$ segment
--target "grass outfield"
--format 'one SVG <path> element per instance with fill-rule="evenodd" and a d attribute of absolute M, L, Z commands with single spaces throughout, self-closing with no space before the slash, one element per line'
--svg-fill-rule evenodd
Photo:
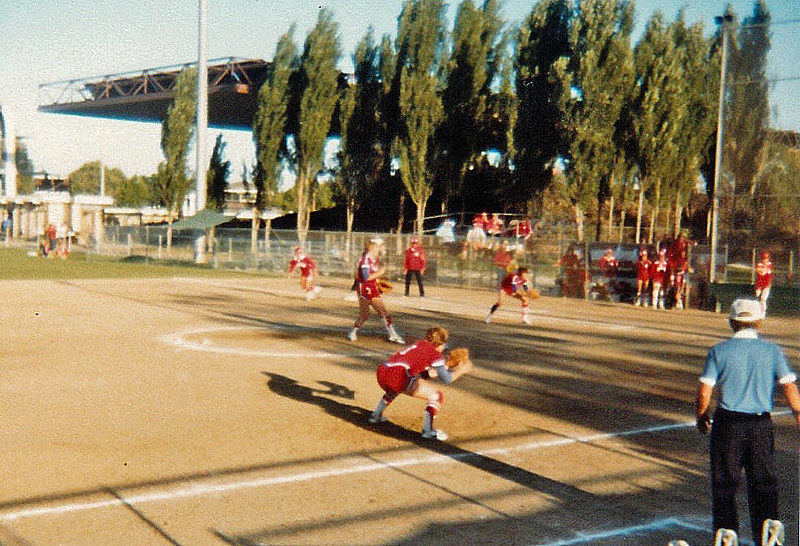
<path fill-rule="evenodd" d="M 81 252 L 73 252 L 68 259 L 50 258 L 29 255 L 27 249 L 5 248 L 0 250 L 0 280 L 49 279 L 89 279 L 156 278 L 182 276 L 203 277 L 274 276 L 264 272 L 257 273 L 215 269 L 209 264 L 195 264 L 183 262 L 172 262 L 163 260 L 158 263 L 142 261 L 141 256 L 128 259 L 120 259 Z"/>

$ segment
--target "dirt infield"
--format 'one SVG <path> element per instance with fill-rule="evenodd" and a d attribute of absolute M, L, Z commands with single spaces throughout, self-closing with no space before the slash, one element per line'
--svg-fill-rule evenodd
<path fill-rule="evenodd" d="M 468 346 L 477 367 L 473 374 L 444 389 L 445 403 L 436 424 L 450 433 L 447 443 L 420 440 L 423 402 L 402 396 L 389 408 L 385 425 L 367 425 L 367 415 L 381 395 L 374 378 L 374 366 L 398 347 L 385 341 L 383 324 L 373 315 L 354 344 L 344 338 L 357 313 L 343 282 L 329 281 L 318 300 L 305 302 L 294 279 L 171 279 L 0 282 L 3 360 L 1 389 L 0 541 L 1 545 L 506 544 L 535 545 L 654 545 L 681 538 L 695 546 L 712 544 L 707 443 L 693 428 L 694 395 L 707 347 L 730 334 L 723 316 L 701 311 L 658 311 L 611 304 L 543 297 L 532 304 L 533 326 L 521 325 L 519 305 L 509 301 L 490 326 L 482 321 L 495 296 L 486 291 L 431 288 L 426 299 L 389 294 L 385 299 L 399 332 L 411 340 L 436 323 L 451 331 L 451 346 Z M 789 545 L 798 545 L 798 430 L 784 403 L 776 408 L 777 458 L 782 481 L 781 506 Z M 800 320 L 768 319 L 763 333 L 781 344 L 795 369 L 800 367 Z M 743 537 L 750 538 L 744 491 L 740 504 Z"/>

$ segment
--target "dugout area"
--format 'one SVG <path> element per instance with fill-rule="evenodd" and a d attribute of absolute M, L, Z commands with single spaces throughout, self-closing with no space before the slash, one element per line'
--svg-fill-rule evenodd
<path fill-rule="evenodd" d="M 419 439 L 423 402 L 402 396 L 387 410 L 388 424 L 370 426 L 365 419 L 381 394 L 374 380 L 374 366 L 398 347 L 385 341 L 384 327 L 374 314 L 353 344 L 344 337 L 357 313 L 344 281 L 325 279 L 319 299 L 306 303 L 294 279 L 236 278 L 174 279 L 1 281 L 4 361 L 0 400 L 3 415 L 0 508 L 0 544 L 542 544 L 664 544 L 679 537 L 694 545 L 711 544 L 707 440 L 693 429 L 693 397 L 707 348 L 730 334 L 723 315 L 694 310 L 660 313 L 623 304 L 544 297 L 532 303 L 533 326 L 522 325 L 517 302 L 506 303 L 490 326 L 482 320 L 495 297 L 491 291 L 431 287 L 424 300 L 390 293 L 385 300 L 398 331 L 408 339 L 422 335 L 428 326 L 439 323 L 451 331 L 451 346 L 467 345 L 477 366 L 473 374 L 444 389 L 444 405 L 436 424 L 451 435 L 446 443 Z M 798 430 L 784 404 L 776 409 L 776 447 L 787 544 L 798 544 Z M 800 363 L 797 318 L 768 318 L 764 334 L 781 344 L 796 371 Z M 740 502 L 743 537 L 749 537 L 744 490 Z"/>

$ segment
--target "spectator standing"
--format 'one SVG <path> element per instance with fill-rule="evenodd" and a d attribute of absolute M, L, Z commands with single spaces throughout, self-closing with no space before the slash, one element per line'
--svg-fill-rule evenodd
<path fill-rule="evenodd" d="M 761 260 L 756 265 L 755 271 L 756 275 L 755 284 L 754 288 L 756 297 L 759 301 L 762 307 L 762 311 L 766 314 L 767 307 L 767 303 L 771 290 L 774 274 L 774 267 L 771 258 L 770 253 L 766 251 L 762 253 Z"/>
<path fill-rule="evenodd" d="M 701 375 L 696 400 L 697 429 L 704 434 L 711 430 L 710 447 L 710 467 L 712 491 L 712 513 L 714 529 L 730 529 L 738 532 L 736 495 L 743 468 L 747 478 L 748 497 L 752 534 L 755 544 L 762 544 L 762 526 L 765 519 L 778 519 L 778 488 L 774 452 L 774 431 L 771 416 L 775 383 L 780 385 L 799 426 L 800 422 L 800 393 L 796 384 L 797 376 L 792 370 L 779 346 L 760 337 L 758 332 L 765 318 L 759 301 L 741 298 L 732 303 L 728 321 L 733 332 L 732 338 L 714 345 L 707 354 L 704 370 Z M 712 394 L 715 387 L 718 392 L 713 424 L 708 413 Z"/>
<path fill-rule="evenodd" d="M 476 252 L 481 249 L 485 248 L 487 237 L 481 221 L 474 221 L 472 227 L 468 232 L 466 238 L 466 246 L 469 251 Z"/>
<path fill-rule="evenodd" d="M 497 213 L 493 213 L 491 217 L 488 221 L 486 227 L 487 234 L 492 237 L 501 236 L 504 228 L 504 223 Z"/>
<path fill-rule="evenodd" d="M 410 245 L 405 252 L 404 266 L 405 280 L 405 289 L 404 296 L 408 298 L 410 291 L 410 283 L 413 275 L 416 279 L 420 297 L 424 297 L 424 289 L 422 277 L 426 269 L 427 263 L 425 252 L 418 237 L 414 236 L 411 240 Z"/>
<path fill-rule="evenodd" d="M 54 225 L 51 222 L 47 227 L 45 233 L 48 243 L 48 253 L 52 253 L 56 251 L 57 247 L 57 231 Z"/>
<path fill-rule="evenodd" d="M 455 243 L 455 230 L 454 232 L 455 222 L 451 219 L 447 217 L 437 229 L 435 235 L 439 238 L 441 243 Z"/>

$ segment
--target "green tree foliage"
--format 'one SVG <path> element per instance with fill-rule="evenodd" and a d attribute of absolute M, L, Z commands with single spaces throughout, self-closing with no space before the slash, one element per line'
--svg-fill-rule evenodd
<path fill-rule="evenodd" d="M 338 25 L 329 11 L 321 9 L 316 25 L 307 36 L 300 61 L 298 89 L 299 95 L 298 129 L 295 140 L 297 157 L 297 226 L 298 236 L 301 242 L 305 241 L 312 204 L 312 199 L 317 183 L 316 178 L 323 165 L 323 152 L 338 98 L 338 82 L 339 72 L 336 66 L 341 50 Z"/>
<path fill-rule="evenodd" d="M 440 0 L 406 0 L 400 19 L 398 35 L 399 107 L 400 120 L 398 135 L 394 144 L 394 149 L 399 157 L 401 178 L 406 189 L 417 209 L 415 231 L 421 235 L 426 204 L 432 193 L 433 189 L 429 167 L 429 144 L 443 116 L 442 102 L 437 91 L 438 81 L 436 75 L 439 66 L 445 37 L 444 22 L 444 3 Z"/>
<path fill-rule="evenodd" d="M 541 213 L 541 196 L 551 181 L 555 159 L 560 155 L 566 155 L 568 143 L 562 116 L 562 110 L 559 105 L 564 86 L 555 68 L 560 59 L 562 63 L 570 56 L 569 28 L 572 10 L 570 0 L 543 0 L 535 4 L 531 12 L 520 26 L 517 35 L 515 60 L 517 108 L 513 132 L 515 176 L 513 197 L 519 200 L 534 200 L 536 211 Z"/>
<path fill-rule="evenodd" d="M 630 35 L 633 22 L 633 4 L 626 0 L 582 0 L 572 22 L 570 33 L 571 55 L 569 62 L 559 58 L 556 64 L 560 80 L 564 83 L 561 94 L 565 120 L 571 133 L 570 137 L 568 178 L 570 197 L 574 205 L 578 240 L 584 240 L 584 214 L 592 199 L 597 198 L 599 222 L 600 211 L 608 190 L 615 163 L 616 151 L 614 140 L 615 127 L 619 121 L 625 94 L 630 87 L 633 75 Z"/>
<path fill-rule="evenodd" d="M 70 186 L 70 192 L 73 194 L 100 194 L 100 174 L 101 162 L 98 160 L 85 163 L 68 175 Z M 129 203 L 121 203 L 119 199 L 120 188 L 126 185 L 129 180 L 121 170 L 117 168 L 110 167 L 103 165 L 104 190 L 104 194 L 113 197 L 119 206 L 127 206 Z"/>
<path fill-rule="evenodd" d="M 673 233 L 680 231 L 682 212 L 692 195 L 704 164 L 712 158 L 705 155 L 714 136 L 716 125 L 719 72 L 719 53 L 714 40 L 705 38 L 702 24 L 698 23 L 690 27 L 686 27 L 683 11 L 669 29 L 680 60 L 682 71 L 680 93 L 674 98 L 682 104 L 673 117 L 674 123 L 678 126 L 675 140 L 678 151 L 675 166 L 668 181 L 669 196 L 674 205 L 674 220 Z"/>
<path fill-rule="evenodd" d="M 225 205 L 225 192 L 228 186 L 228 178 L 230 174 L 230 161 L 224 160 L 224 151 L 226 146 L 222 134 L 218 134 L 211 157 L 207 177 L 208 182 L 207 189 L 207 202 L 212 210 L 223 212 Z"/>
<path fill-rule="evenodd" d="M 764 160 L 763 150 L 769 121 L 768 82 L 766 77 L 767 55 L 770 49 L 770 15 L 764 0 L 757 0 L 751 17 L 745 18 L 730 44 L 728 91 L 728 102 L 726 106 L 725 145 L 725 165 L 734 177 L 736 193 L 750 194 L 753 179 Z"/>
<path fill-rule="evenodd" d="M 644 35 L 635 50 L 635 60 L 638 85 L 636 91 L 634 128 L 637 152 L 637 160 L 643 191 L 647 192 L 655 210 L 650 226 L 649 241 L 653 241 L 655 223 L 667 178 L 671 178 L 677 167 L 681 151 L 678 146 L 678 139 L 682 127 L 680 121 L 685 114 L 685 105 L 681 102 L 683 67 L 670 31 L 665 25 L 661 13 L 656 11 L 649 20 Z"/>
<path fill-rule="evenodd" d="M 255 251 L 257 233 L 260 221 L 260 213 L 270 206 L 276 206 L 281 162 L 280 158 L 281 150 L 285 142 L 287 125 L 287 112 L 290 96 L 290 80 L 298 62 L 296 45 L 293 37 L 295 28 L 293 24 L 287 32 L 280 37 L 267 79 L 259 90 L 257 109 L 253 124 L 253 136 L 256 152 L 256 165 L 254 171 L 254 182 L 256 189 L 256 200 L 254 208 L 252 231 L 252 250 Z"/>
<path fill-rule="evenodd" d="M 337 199 L 345 204 L 347 232 L 351 232 L 355 213 L 359 206 L 363 195 L 379 176 L 384 156 L 380 144 L 379 106 L 383 96 L 383 84 L 381 80 L 381 57 L 380 46 L 375 43 L 373 30 L 370 28 L 357 46 L 353 59 L 356 83 L 344 91 L 339 106 L 339 122 L 341 130 L 340 170 L 335 187 Z"/>
<path fill-rule="evenodd" d="M 196 68 L 188 68 L 181 71 L 174 86 L 174 98 L 162 123 L 161 146 L 165 159 L 158 168 L 155 190 L 158 201 L 168 209 L 170 217 L 169 224 L 179 212 L 181 204 L 191 186 L 191 179 L 187 176 L 186 165 L 190 141 L 194 132 L 196 109 Z"/>
<path fill-rule="evenodd" d="M 115 201 L 118 206 L 139 208 L 151 204 L 151 192 L 148 178 L 141 175 L 136 175 L 130 178 L 124 178 L 119 181 L 119 184 L 113 188 Z"/>
<path fill-rule="evenodd" d="M 17 172 L 17 193 L 32 193 L 34 189 L 33 174 L 34 176 L 34 165 L 30 158 L 26 144 L 19 138 L 17 138 L 15 148 L 15 164 Z"/>
<path fill-rule="evenodd" d="M 504 46 L 502 29 L 503 22 L 499 15 L 499 8 L 497 0 L 485 0 L 481 9 L 476 8 L 471 0 L 463 0 L 457 10 L 452 39 L 453 45 L 449 60 L 445 65 L 444 86 L 442 93 L 443 119 L 437 131 L 436 146 L 438 173 L 438 182 L 442 195 L 442 211 L 446 210 L 451 195 L 458 196 L 462 193 L 464 176 L 469 166 L 473 164 L 484 148 L 484 123 L 491 91 L 490 85 L 500 66 L 504 51 L 497 51 Z"/>

